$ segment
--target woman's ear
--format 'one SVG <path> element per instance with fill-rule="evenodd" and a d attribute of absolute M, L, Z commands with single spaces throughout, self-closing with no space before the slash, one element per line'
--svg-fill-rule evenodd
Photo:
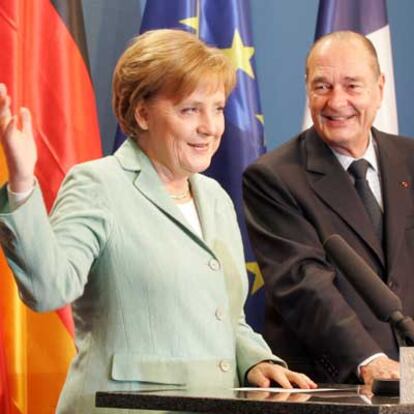
<path fill-rule="evenodd" d="M 147 105 L 144 101 L 140 101 L 136 106 L 134 114 L 137 125 L 143 130 L 147 130 L 148 128 L 148 110 Z"/>

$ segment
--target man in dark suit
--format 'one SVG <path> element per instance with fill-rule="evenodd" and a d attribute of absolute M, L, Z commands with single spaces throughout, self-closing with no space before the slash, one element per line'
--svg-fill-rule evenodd
<path fill-rule="evenodd" d="M 306 62 L 306 83 L 313 126 L 277 149 L 264 155 L 245 172 L 244 191 L 247 223 L 255 252 L 265 279 L 266 295 L 266 313 L 265 336 L 273 351 L 284 358 L 293 369 L 305 372 L 320 382 L 363 382 L 369 384 L 374 377 L 395 378 L 399 376 L 398 339 L 389 325 L 378 320 L 357 293 L 328 258 L 322 244 L 332 234 L 338 233 L 350 244 L 401 299 L 405 314 L 414 316 L 414 197 L 411 178 L 414 174 L 414 140 L 382 133 L 371 126 L 382 100 L 384 79 L 380 71 L 375 49 L 367 38 L 352 32 L 336 32 L 319 39 L 312 48 Z M 370 199 L 370 205 L 360 192 L 359 184 L 364 185 Z"/>

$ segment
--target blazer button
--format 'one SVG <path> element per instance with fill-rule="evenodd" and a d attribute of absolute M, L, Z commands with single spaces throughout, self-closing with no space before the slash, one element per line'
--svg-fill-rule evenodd
<path fill-rule="evenodd" d="M 221 360 L 219 363 L 219 368 L 220 368 L 222 372 L 228 372 L 230 369 L 230 364 L 229 362 L 225 360 Z"/>
<path fill-rule="evenodd" d="M 212 258 L 212 260 L 211 258 L 208 264 L 211 269 L 211 270 L 216 271 L 218 271 L 220 268 L 220 264 L 217 260 Z"/>
<path fill-rule="evenodd" d="M 224 318 L 224 312 L 221 308 L 217 308 L 215 312 L 215 317 L 216 315 L 217 320 L 222 321 Z"/>

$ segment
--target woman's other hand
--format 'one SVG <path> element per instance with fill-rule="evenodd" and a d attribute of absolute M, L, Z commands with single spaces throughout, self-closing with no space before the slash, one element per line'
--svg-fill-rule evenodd
<path fill-rule="evenodd" d="M 31 117 L 30 111 L 26 108 L 21 108 L 19 115 L 12 115 L 11 108 L 11 98 L 7 93 L 7 89 L 5 85 L 0 83 L 0 141 L 3 147 L 7 163 L 9 175 L 9 189 L 13 192 L 24 192 L 29 190 L 33 187 L 34 179 L 34 171 L 37 158 L 37 150 L 33 135 Z M 20 120 L 21 128 L 18 125 Z"/>
<path fill-rule="evenodd" d="M 272 382 L 275 382 L 284 388 L 291 388 L 312 389 L 317 388 L 317 384 L 304 374 L 292 371 L 279 365 L 266 362 L 259 363 L 249 370 L 247 377 L 248 382 L 252 385 L 260 387 L 270 387 Z"/>

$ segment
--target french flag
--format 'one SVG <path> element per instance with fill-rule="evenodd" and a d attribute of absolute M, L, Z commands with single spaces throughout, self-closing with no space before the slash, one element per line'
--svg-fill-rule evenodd
<path fill-rule="evenodd" d="M 351 30 L 363 34 L 372 41 L 376 49 L 378 56 L 381 70 L 385 76 L 385 82 L 384 95 L 382 105 L 377 114 L 374 124 L 375 127 L 389 133 L 398 134 L 398 124 L 393 70 L 390 29 L 388 23 L 386 4 L 386 0 L 320 0 L 319 5 L 315 37 L 315 41 L 320 37 L 331 32 L 345 30 Z M 305 129 L 311 126 L 312 122 L 308 108 L 306 108 L 305 113 L 303 127 Z"/>

